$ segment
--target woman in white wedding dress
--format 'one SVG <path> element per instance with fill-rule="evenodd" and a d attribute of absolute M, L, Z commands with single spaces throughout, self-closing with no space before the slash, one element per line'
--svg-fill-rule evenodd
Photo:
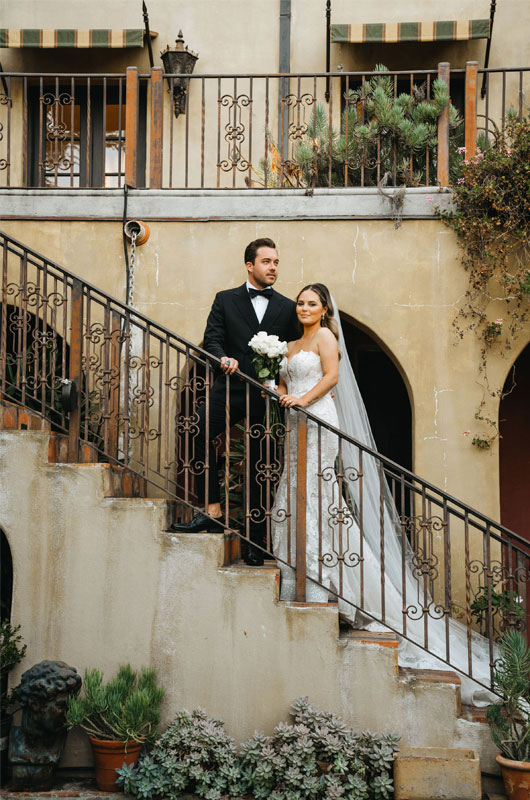
<path fill-rule="evenodd" d="M 449 651 L 451 665 L 467 673 L 472 663 L 473 676 L 484 685 L 490 684 L 490 648 L 487 639 L 473 633 L 469 642 L 467 628 L 457 621 L 446 617 L 425 593 L 425 583 L 412 569 L 412 554 L 407 541 L 402 542 L 398 516 L 385 480 L 381 478 L 377 460 L 365 453 L 360 461 L 359 449 L 345 441 L 340 444 L 337 434 L 307 419 L 306 531 L 306 599 L 311 602 L 326 602 L 338 595 L 340 614 L 354 626 L 378 630 L 391 629 L 408 637 L 399 639 L 399 663 L 403 666 L 434 669 L 451 669 L 444 661 Z M 290 431 L 285 449 L 285 464 L 277 489 L 272 515 L 272 540 L 281 575 L 281 600 L 295 600 L 297 477 L 297 411 L 288 411 L 296 406 L 305 408 L 325 423 L 342 430 L 374 451 L 375 446 L 365 411 L 345 348 L 343 336 L 328 289 L 322 284 L 312 284 L 303 288 L 296 299 L 297 314 L 303 329 L 301 338 L 288 344 L 288 351 L 281 364 L 278 391 Z M 462 677 L 463 702 L 490 703 L 492 695 L 474 681 Z"/>

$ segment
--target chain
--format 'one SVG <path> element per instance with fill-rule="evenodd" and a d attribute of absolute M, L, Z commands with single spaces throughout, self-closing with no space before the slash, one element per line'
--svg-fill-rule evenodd
<path fill-rule="evenodd" d="M 129 262 L 129 290 L 127 300 L 127 305 L 132 305 L 134 297 L 134 289 L 135 267 L 136 245 L 136 239 L 138 235 L 138 232 L 133 230 L 131 233 L 130 257 Z"/>
<path fill-rule="evenodd" d="M 128 272 L 129 278 L 129 286 L 128 295 L 126 301 L 127 305 L 133 306 L 134 294 L 135 264 L 137 231 L 133 230 L 130 236 L 130 252 Z M 131 368 L 128 372 L 127 403 L 127 414 L 129 421 L 129 436 L 126 443 L 127 451 L 127 457 L 129 463 L 131 456 L 130 430 L 131 424 L 132 402 L 134 387 L 134 382 Z M 132 341 L 129 346 L 132 347 Z"/>

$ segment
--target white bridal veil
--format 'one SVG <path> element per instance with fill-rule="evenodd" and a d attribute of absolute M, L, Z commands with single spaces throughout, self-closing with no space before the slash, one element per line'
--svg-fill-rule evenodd
<path fill-rule="evenodd" d="M 425 594 L 423 580 L 416 577 L 412 550 L 402 530 L 391 492 L 385 476 L 381 474 L 380 461 L 364 452 L 362 456 L 362 479 L 357 478 L 360 465 L 359 448 L 343 440 L 341 453 L 343 469 L 357 524 L 361 521 L 362 538 L 358 530 L 354 547 L 363 547 L 362 567 L 364 574 L 360 590 L 359 565 L 343 568 L 342 597 L 359 606 L 378 621 L 384 618 L 389 627 L 416 643 L 400 638 L 399 663 L 403 666 L 427 669 L 459 669 L 468 674 L 471 662 L 473 675 L 483 684 L 490 684 L 490 648 L 487 638 L 473 632 L 469 642 L 467 627 L 450 617 Z M 367 414 L 348 355 L 336 301 L 332 298 L 334 315 L 339 331 L 339 348 L 341 353 L 339 381 L 334 390 L 340 429 L 374 451 L 376 447 Z M 461 674 L 463 701 L 477 705 L 490 704 L 493 695 L 473 680 Z M 357 614 L 349 602 L 341 602 L 340 608 L 353 624 L 384 631 L 380 622 L 366 622 L 367 615 Z M 426 626 L 428 633 L 428 652 L 424 651 Z M 450 660 L 451 666 L 438 659 Z"/>

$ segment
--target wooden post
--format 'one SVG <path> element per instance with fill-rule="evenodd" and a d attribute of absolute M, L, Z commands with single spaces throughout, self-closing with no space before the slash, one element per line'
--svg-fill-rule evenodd
<path fill-rule="evenodd" d="M 307 458 L 307 417 L 299 411 L 297 417 L 297 505 L 296 528 L 296 589 L 295 596 L 297 602 L 305 602 L 306 598 L 306 504 Z"/>
<path fill-rule="evenodd" d="M 472 61 L 466 63 L 465 84 L 465 136 L 466 158 L 469 159 L 475 155 L 476 150 L 477 128 L 477 80 L 478 62 Z"/>
<path fill-rule="evenodd" d="M 152 189 L 158 189 L 162 188 L 162 177 L 163 114 L 163 71 L 161 67 L 153 67 L 151 71 L 151 109 L 150 132 L 150 156 L 149 187 Z"/>
<path fill-rule="evenodd" d="M 138 67 L 127 67 L 126 80 L 126 118 L 125 122 L 126 142 L 125 175 L 125 182 L 132 187 L 136 187 L 137 183 L 138 155 L 138 134 L 139 112 L 139 98 Z"/>
<path fill-rule="evenodd" d="M 449 106 L 447 106 L 439 117 L 438 124 L 438 152 L 437 181 L 439 186 L 448 186 L 449 182 Z M 449 92 L 450 86 L 450 66 L 449 62 L 442 62 L 438 64 L 438 78 L 446 83 Z"/>
<path fill-rule="evenodd" d="M 70 412 L 68 418 L 68 463 L 78 463 L 81 411 L 82 399 L 81 395 L 82 381 L 82 371 L 81 367 L 83 335 L 83 284 L 79 279 L 73 278 L 71 294 L 70 325 L 71 336 L 70 341 L 69 368 L 69 378 L 76 384 L 78 400 L 76 409 Z"/>
<path fill-rule="evenodd" d="M 120 342 L 121 338 L 121 316 L 115 311 L 111 311 L 110 365 L 109 386 L 109 424 L 108 453 L 112 458 L 117 459 L 118 455 L 119 425 L 120 418 L 119 411 L 121 372 L 121 346 Z"/>

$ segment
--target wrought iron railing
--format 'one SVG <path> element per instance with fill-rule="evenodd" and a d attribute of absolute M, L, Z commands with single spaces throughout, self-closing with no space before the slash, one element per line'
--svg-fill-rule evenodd
<path fill-rule="evenodd" d="M 472 148 L 482 130 L 489 139 L 503 126 L 507 109 L 514 108 L 520 117 L 528 111 L 526 98 L 530 85 L 530 68 L 479 70 L 476 62 L 470 62 L 465 69 L 453 70 L 445 62 L 433 70 L 348 73 L 234 75 L 164 75 L 160 67 L 143 76 L 133 66 L 124 74 L 42 74 L 0 73 L 0 187 L 110 188 L 124 185 L 162 189 L 275 189 L 394 185 L 448 185 L 452 160 L 458 144 Z M 466 122 L 450 138 L 448 109 L 428 123 L 433 127 L 427 142 L 418 146 L 408 128 L 398 131 L 396 119 L 370 132 L 372 120 L 387 113 L 373 104 L 374 87 L 385 87 L 390 103 L 402 94 L 415 102 L 432 100 L 437 77 L 447 83 L 453 107 L 459 109 Z M 185 99 L 185 111 L 175 118 L 171 100 L 173 87 L 184 77 L 189 84 Z M 480 98 L 480 76 L 485 79 L 486 95 Z"/>
<path fill-rule="evenodd" d="M 257 541 L 253 531 L 259 525 L 264 536 L 259 548 L 279 562 L 284 583 L 296 601 L 339 599 L 341 611 L 351 619 L 379 622 L 454 668 L 489 687 L 497 638 L 507 626 L 527 630 L 530 543 L 481 513 L 314 416 L 306 409 L 290 410 L 280 422 L 273 422 L 274 393 L 265 391 L 264 415 L 254 412 L 262 387 L 240 372 L 225 380 L 226 419 L 217 442 L 200 441 L 199 418 L 210 419 L 213 381 L 219 360 L 5 234 L 1 234 L 2 282 L 0 329 L 0 401 L 22 405 L 47 418 L 54 429 L 68 438 L 68 460 L 76 462 L 81 442 L 90 444 L 97 458 L 118 464 L 140 477 L 151 493 L 174 500 L 181 519 L 196 506 L 196 480 L 207 477 L 210 450 L 213 446 L 218 457 L 223 527 L 244 542 Z M 231 418 L 231 385 L 243 386 L 242 419 Z M 479 665 L 475 632 L 485 635 L 487 675 Z M 78 402 L 72 401 L 72 381 L 78 390 Z M 278 489 L 282 472 L 284 489 Z"/>

